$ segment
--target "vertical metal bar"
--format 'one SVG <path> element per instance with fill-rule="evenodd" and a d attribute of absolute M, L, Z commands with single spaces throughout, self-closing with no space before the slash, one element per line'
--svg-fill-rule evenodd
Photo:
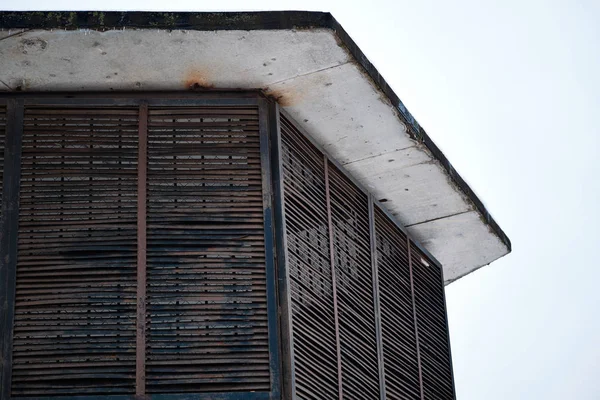
<path fill-rule="evenodd" d="M 385 370 L 382 331 L 381 313 L 379 289 L 379 282 L 377 256 L 377 248 L 374 206 L 374 199 L 372 195 L 369 195 L 369 219 L 370 239 L 373 286 L 374 306 L 376 329 L 376 334 L 378 357 L 378 363 L 380 386 L 380 400 L 386 400 Z"/>
<path fill-rule="evenodd" d="M 336 274 L 335 267 L 334 242 L 334 236 L 332 218 L 331 200 L 329 178 L 329 162 L 328 157 L 324 155 L 325 186 L 328 223 L 330 257 L 331 270 L 334 313 L 335 333 L 338 371 L 338 387 L 339 399 L 343 400 L 342 372 L 341 353 L 338 310 Z"/>
<path fill-rule="evenodd" d="M 284 198 L 284 178 L 279 105 L 275 102 L 269 102 L 270 120 L 271 155 L 271 164 L 273 188 L 273 199 L 277 276 L 277 286 L 281 348 L 282 400 L 290 400 L 294 399 L 295 389 L 294 344 L 292 324 L 292 307 L 289 271 L 287 263 L 288 255 Z"/>
<path fill-rule="evenodd" d="M 270 400 L 281 400 L 281 367 L 279 337 L 280 337 L 276 286 L 275 255 L 274 250 L 275 246 L 273 221 L 272 196 L 269 133 L 269 110 L 266 99 L 262 98 L 259 101 L 259 119 L 260 141 L 262 186 L 265 244 L 267 303 L 270 366 L 271 386 Z"/>
<path fill-rule="evenodd" d="M 441 285 L 442 295 L 444 307 L 444 312 L 447 334 L 448 356 L 449 357 L 451 377 L 452 381 L 453 399 L 456 399 L 456 391 L 454 375 L 452 359 L 451 347 L 450 336 L 450 330 L 448 320 L 448 316 L 446 302 L 445 289 L 443 271 L 442 267 L 435 264 L 434 265 L 435 268 L 439 268 L 440 272 Z"/>
<path fill-rule="evenodd" d="M 0 222 L 0 301 L 2 309 L 0 320 L 1 364 L 0 399 L 8 399 L 11 391 L 12 363 L 12 348 L 16 279 L 19 212 L 19 198 L 21 171 L 21 151 L 24 117 L 24 107 L 22 99 L 8 99 L 7 104 L 6 137 L 3 178 L 2 215 Z"/>
<path fill-rule="evenodd" d="M 138 164 L 138 184 L 137 188 L 138 192 L 137 213 L 137 237 L 138 241 L 137 258 L 137 303 L 136 358 L 136 396 L 141 397 L 145 395 L 145 369 L 146 327 L 146 249 L 147 245 L 146 236 L 146 217 L 147 193 L 146 189 L 147 181 L 147 138 L 148 108 L 148 104 L 141 104 L 139 108 Z"/>
<path fill-rule="evenodd" d="M 414 288 L 413 273 L 412 253 L 411 250 L 410 238 L 407 236 L 406 240 L 409 264 L 410 284 L 413 309 L 413 313 L 415 330 L 416 345 L 417 355 L 417 359 L 419 378 L 419 383 L 421 396 L 421 400 L 424 400 L 424 391 L 422 375 L 422 370 L 420 352 L 420 348 L 418 328 L 418 321 L 416 309 L 416 296 Z"/>

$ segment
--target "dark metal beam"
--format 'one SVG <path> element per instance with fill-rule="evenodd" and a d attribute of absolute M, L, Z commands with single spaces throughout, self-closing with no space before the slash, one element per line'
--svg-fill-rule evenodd
<path fill-rule="evenodd" d="M 143 397 L 146 392 L 145 367 L 146 350 L 146 280 L 146 249 L 147 245 L 146 234 L 146 218 L 147 192 L 146 188 L 147 182 L 147 144 L 148 104 L 142 104 L 139 108 L 138 151 L 137 216 L 137 303 L 136 338 L 136 396 Z"/>
<path fill-rule="evenodd" d="M 379 289 L 379 282 L 377 256 L 377 244 L 374 209 L 374 199 L 372 195 L 369 195 L 368 199 L 369 219 L 370 243 L 371 257 L 373 286 L 374 308 L 375 316 L 378 363 L 380 390 L 380 400 L 386 400 L 385 369 L 383 347 L 382 330 L 381 313 Z"/>
<path fill-rule="evenodd" d="M 332 21 L 332 14 L 321 12 L 299 11 L 265 11 L 243 12 L 108 12 L 101 11 L 55 12 L 8 12 L 0 12 L 0 27 L 7 29 L 91 29 L 102 30 L 130 28 L 136 29 L 143 28 L 161 29 L 208 30 L 253 30 L 315 28 L 330 26 Z"/>
<path fill-rule="evenodd" d="M 12 343 L 16 282 L 19 213 L 19 199 L 21 168 L 21 150 L 24 116 L 23 100 L 11 99 L 7 103 L 6 140 L 4 162 L 2 202 L 2 216 L 0 222 L 0 303 L 2 311 L 0 318 L 0 338 L 1 342 L 0 355 L 1 364 L 0 399 L 9 399 L 11 387 L 12 365 Z"/>
<path fill-rule="evenodd" d="M 268 103 L 267 99 L 261 98 L 259 102 L 259 120 L 261 167 L 263 199 L 263 209 L 265 244 L 267 303 L 269 342 L 269 351 L 271 386 L 270 400 L 281 400 L 281 379 L 280 336 L 278 306 L 276 287 L 275 250 L 276 243 L 274 237 L 275 229 L 273 219 L 273 194 L 271 172 L 271 162 L 269 132 L 271 128 Z"/>
<path fill-rule="evenodd" d="M 292 400 L 295 392 L 294 342 L 292 324 L 292 307 L 289 270 L 287 264 L 288 256 L 284 199 L 284 177 L 282 157 L 282 149 L 280 123 L 280 111 L 277 102 L 269 102 L 270 137 L 271 151 L 271 164 L 273 188 L 273 205 L 274 217 L 277 275 L 277 285 L 281 341 L 282 375 L 282 400 Z"/>
<path fill-rule="evenodd" d="M 451 346 L 450 333 L 450 329 L 448 321 L 448 316 L 445 291 L 444 278 L 444 272 L 443 268 L 439 268 L 442 294 L 443 303 L 444 307 L 444 315 L 446 327 L 448 333 L 446 337 L 448 349 L 448 353 L 450 370 L 452 382 L 451 381 L 453 393 L 453 399 L 456 399 L 456 390 L 454 372 L 452 358 Z"/>
<path fill-rule="evenodd" d="M 413 270 L 412 256 L 411 245 L 411 241 L 409 237 L 407 237 L 406 240 L 407 249 L 409 265 L 410 284 L 413 312 L 416 344 L 417 356 L 417 362 L 419 374 L 419 381 L 421 400 L 424 400 L 424 391 L 422 373 L 422 368 L 420 352 L 420 348 L 418 326 L 418 321 L 416 307 L 416 296 L 414 287 Z"/>
<path fill-rule="evenodd" d="M 329 158 L 324 154 L 325 190 L 328 225 L 329 247 L 330 264 L 331 266 L 332 286 L 335 330 L 336 348 L 338 372 L 338 386 L 339 400 L 343 400 L 342 364 L 341 359 L 340 329 L 339 322 L 337 291 L 337 281 L 335 267 L 335 248 L 333 227 L 329 175 Z"/>
<path fill-rule="evenodd" d="M 164 394 L 150 394 L 146 395 L 146 399 L 151 400 L 269 400 L 269 393 L 265 392 L 232 392 L 228 393 L 208 392 L 202 393 Z M 19 397 L 18 400 L 136 400 L 136 396 L 130 395 L 112 395 L 108 396 L 104 395 L 83 395 L 81 396 L 47 396 L 25 397 Z"/>

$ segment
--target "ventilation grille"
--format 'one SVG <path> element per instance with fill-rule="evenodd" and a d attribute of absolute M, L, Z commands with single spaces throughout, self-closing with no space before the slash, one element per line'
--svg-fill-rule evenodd
<path fill-rule="evenodd" d="M 281 120 L 282 140 L 282 161 L 284 172 L 284 201 L 286 217 L 288 256 L 288 264 L 290 279 L 295 360 L 296 396 L 300 399 L 309 400 L 334 399 L 338 398 L 337 362 L 333 301 L 333 296 L 329 250 L 328 218 L 325 191 L 324 159 L 322 154 L 312 146 L 308 140 L 292 126 L 283 116 Z"/>
<path fill-rule="evenodd" d="M 16 295 L 13 348 L 12 396 L 101 395 L 133 393 L 135 380 L 136 239 L 137 109 L 27 108 L 25 114 L 22 154 Z"/>
<path fill-rule="evenodd" d="M 170 108 L 150 109 L 148 130 L 148 209 L 147 230 L 148 322 L 146 379 L 148 393 L 270 391 L 263 210 L 259 136 L 257 108 L 224 108 L 206 107 L 190 109 Z"/>
<path fill-rule="evenodd" d="M 333 232 L 334 254 L 341 350 L 343 394 L 344 399 L 358 400 L 379 398 L 379 382 L 374 303 L 373 298 L 373 275 L 371 259 L 368 196 L 329 162 L 329 178 Z"/>
<path fill-rule="evenodd" d="M 282 156 L 287 253 L 290 281 L 296 396 L 304 400 L 339 399 L 349 400 L 380 399 L 382 384 L 388 400 L 420 399 L 453 400 L 453 388 L 441 269 L 414 246 L 409 248 L 408 237 L 376 204 L 370 221 L 369 196 L 318 149 L 286 117 L 281 116 Z M 381 343 L 378 344 L 378 323 L 381 322 Z M 374 287 L 375 266 L 378 287 Z M 377 293 L 379 309 L 375 309 Z M 380 353 L 384 361 L 380 366 Z M 411 275 L 411 264 L 415 270 Z"/>
<path fill-rule="evenodd" d="M 426 399 L 453 399 L 454 395 L 451 360 L 448 339 L 448 330 L 446 322 L 444 291 L 442 273 L 441 269 L 430 261 L 418 248 L 415 244 L 411 242 L 411 251 L 418 331 L 424 394 Z"/>
<path fill-rule="evenodd" d="M 375 219 L 380 302 L 386 390 L 387 398 L 391 400 L 397 400 L 409 398 L 414 399 L 420 398 L 420 389 L 416 337 L 411 289 L 409 262 L 409 257 L 406 237 L 385 214 L 377 205 L 375 211 Z"/>

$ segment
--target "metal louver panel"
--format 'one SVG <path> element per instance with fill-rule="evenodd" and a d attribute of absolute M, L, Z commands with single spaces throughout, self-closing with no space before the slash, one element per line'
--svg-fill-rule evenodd
<path fill-rule="evenodd" d="M 421 398 L 416 336 L 412 296 L 408 246 L 406 236 L 385 214 L 377 205 L 374 214 L 376 231 L 377 255 L 382 332 L 382 338 L 385 373 L 386 394 L 388 400 L 415 399 Z"/>
<path fill-rule="evenodd" d="M 1 169 L 5 172 L 0 254 L 0 300 L 9 307 L 0 320 L 0 398 L 31 400 L 114 399 L 197 400 L 279 400 L 283 397 L 304 400 L 453 400 L 454 391 L 441 267 L 372 196 L 271 102 L 255 93 L 208 93 L 151 95 L 136 93 L 115 97 L 111 95 L 0 94 L 0 134 Z"/>
<path fill-rule="evenodd" d="M 148 125 L 147 314 L 146 384 L 148 393 L 270 391 L 270 386 L 264 223 L 258 107 L 218 107 L 166 108 L 150 107 Z"/>
<path fill-rule="evenodd" d="M 445 310 L 443 282 L 439 265 L 410 241 L 405 232 L 346 171 L 308 138 L 286 115 L 281 115 L 281 157 L 285 222 L 285 254 L 289 275 L 292 340 L 293 386 L 297 398 L 315 400 L 410 399 L 453 400 L 453 385 Z M 431 265 L 429 270 L 413 272 L 415 258 Z M 426 335 L 422 344 L 418 338 Z"/>
<path fill-rule="evenodd" d="M 298 399 L 307 400 L 338 399 L 338 375 L 331 267 L 329 252 L 328 218 L 325 187 L 324 156 L 282 115 L 281 120 L 282 150 L 282 164 L 284 175 L 284 199 L 286 218 L 286 232 L 288 256 L 287 263 L 289 269 L 294 342 L 296 395 Z"/>
<path fill-rule="evenodd" d="M 411 254 L 419 343 L 423 388 L 425 399 L 438 399 L 449 400 L 454 399 L 454 392 L 447 323 L 442 270 L 425 256 L 411 240 Z"/>
<path fill-rule="evenodd" d="M 331 200 L 331 210 L 334 250 L 334 259 L 339 320 L 343 398 L 355 400 L 370 399 L 379 399 L 379 380 L 373 287 L 373 273 L 371 260 L 369 214 L 369 200 L 367 195 L 363 192 L 330 162 L 328 174 Z"/>
<path fill-rule="evenodd" d="M 137 109 L 85 108 L 69 107 L 61 109 L 26 107 L 23 136 L 17 267 L 13 349 L 12 396 L 48 396 L 130 394 L 134 392 L 135 374 L 136 218 L 137 142 L 138 130 Z"/>

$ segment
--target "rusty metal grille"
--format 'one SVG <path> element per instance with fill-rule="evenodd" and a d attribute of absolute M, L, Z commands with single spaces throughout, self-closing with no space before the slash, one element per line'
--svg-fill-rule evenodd
<path fill-rule="evenodd" d="M 407 237 L 405 232 L 370 194 L 350 177 L 344 169 L 314 143 L 289 117 L 283 113 L 280 117 L 281 137 L 282 212 L 285 216 L 284 251 L 289 274 L 291 326 L 292 336 L 290 359 L 294 371 L 290 391 L 300 399 L 321 400 L 349 399 L 356 400 L 453 399 L 453 383 L 441 267 Z"/>
<path fill-rule="evenodd" d="M 0 398 L 73 400 L 78 399 L 153 400 L 211 399 L 232 400 L 275 400 L 286 397 L 309 400 L 455 399 L 441 265 L 419 246 L 381 205 L 290 119 L 255 93 L 166 94 L 162 97 L 134 93 L 113 98 L 109 95 L 0 94 L 7 107 L 0 106 L 0 148 L 3 207 L 5 213 L 0 220 L 0 302 L 9 305 L 0 322 Z"/>
<path fill-rule="evenodd" d="M 420 355 L 424 395 L 426 399 L 454 399 L 454 392 L 447 324 L 442 272 L 440 268 L 436 265 L 411 241 L 410 249 L 413 275 Z"/>
<path fill-rule="evenodd" d="M 334 399 L 338 398 L 337 362 L 332 280 L 329 252 L 329 236 L 325 184 L 324 156 L 283 116 L 281 122 L 282 146 L 282 164 L 284 176 L 285 203 L 288 255 L 294 342 L 296 395 L 298 399 L 309 400 Z"/>
<path fill-rule="evenodd" d="M 148 124 L 148 286 L 147 393 L 266 391 L 270 389 L 266 286 L 265 249 L 258 107 L 154 108 L 150 107 Z"/>
<path fill-rule="evenodd" d="M 380 208 L 375 207 L 375 219 L 381 315 L 383 353 L 384 357 L 386 392 L 388 400 L 399 400 L 408 398 L 415 399 L 420 398 L 420 388 L 418 358 L 410 272 L 409 255 L 406 235 L 390 220 Z"/>
<path fill-rule="evenodd" d="M 17 267 L 13 351 L 12 396 L 133 394 L 135 377 L 135 315 L 136 245 L 137 109 L 43 108 L 27 107 L 25 113 L 23 133 Z"/>
<path fill-rule="evenodd" d="M 133 95 L 118 98 L 85 95 L 22 97 L 7 100 L 8 110 L 0 108 L 0 147 L 8 131 L 6 172 L 3 206 L 10 218 L 0 218 L 1 237 L 9 239 L 0 246 L 0 299 L 10 305 L 0 320 L 0 398 L 38 399 L 180 399 L 185 398 L 266 400 L 280 398 L 280 374 L 275 281 L 267 102 L 254 94 L 234 95 L 173 95 L 160 98 Z"/>
<path fill-rule="evenodd" d="M 333 256 L 334 260 L 339 321 L 343 398 L 355 400 L 376 399 L 380 397 L 373 285 L 373 275 L 371 259 L 369 216 L 369 197 L 363 192 L 329 161 L 328 163 L 328 175 L 331 199 L 331 210 L 334 252 Z"/>

